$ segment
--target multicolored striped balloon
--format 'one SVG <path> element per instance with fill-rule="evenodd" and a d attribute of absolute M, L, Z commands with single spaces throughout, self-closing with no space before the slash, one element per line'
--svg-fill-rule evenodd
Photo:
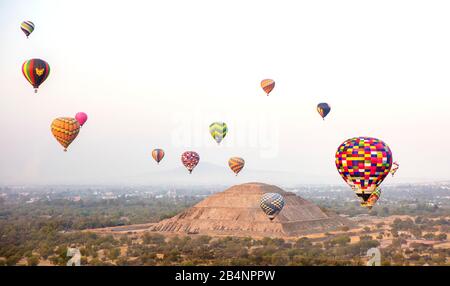
<path fill-rule="evenodd" d="M 236 175 L 237 176 L 238 174 L 243 168 L 245 164 L 245 162 L 243 158 L 237 157 L 231 157 L 228 162 L 229 166 L 231 169 Z"/>
<path fill-rule="evenodd" d="M 335 156 L 335 162 L 339 173 L 348 185 L 350 185 L 358 197 L 362 198 L 363 202 L 366 202 L 375 190 L 382 182 L 391 169 L 392 163 L 392 153 L 389 147 L 382 141 L 378 139 L 369 137 L 358 137 L 356 138 L 348 139 L 339 146 Z"/>
<path fill-rule="evenodd" d="M 191 151 L 187 151 L 183 153 L 181 157 L 181 160 L 183 164 L 188 170 L 191 175 L 192 171 L 197 165 L 199 163 L 200 157 L 197 152 Z"/>
<path fill-rule="evenodd" d="M 227 124 L 223 122 L 215 122 L 211 124 L 210 123 L 209 130 L 211 135 L 218 144 L 220 144 L 220 143 L 226 135 L 228 131 Z"/>
<path fill-rule="evenodd" d="M 163 159 L 165 154 L 163 150 L 161 149 L 154 149 L 152 152 L 152 156 L 155 161 L 159 164 L 159 162 Z"/>
<path fill-rule="evenodd" d="M 50 67 L 48 63 L 46 61 L 39 59 L 31 59 L 29 60 L 24 62 L 22 66 L 22 72 L 25 77 L 30 84 L 35 88 L 35 93 L 37 93 L 37 90 L 42 83 L 46 80 L 49 75 L 50 71 Z"/>
<path fill-rule="evenodd" d="M 265 193 L 261 198 L 260 202 L 260 206 L 264 213 L 268 216 L 270 220 L 273 220 L 280 212 L 283 208 L 285 204 L 285 200 L 284 200 L 283 196 L 277 193 Z"/>
<path fill-rule="evenodd" d="M 21 24 L 21 29 L 25 34 L 28 37 L 34 30 L 35 26 L 33 22 L 29 21 L 23 21 Z"/>
<path fill-rule="evenodd" d="M 329 105 L 326 103 L 319 103 L 317 106 L 317 110 L 320 115 L 323 119 L 327 116 L 331 109 Z"/>
<path fill-rule="evenodd" d="M 64 151 L 67 151 L 68 147 L 78 135 L 80 129 L 80 125 L 78 121 L 74 118 L 65 117 L 61 117 L 53 120 L 51 127 L 51 131 L 53 135 L 60 144 L 64 147 Z"/>
<path fill-rule="evenodd" d="M 274 89 L 275 84 L 274 80 L 270 79 L 265 79 L 261 81 L 261 86 L 268 96 L 270 92 Z"/>

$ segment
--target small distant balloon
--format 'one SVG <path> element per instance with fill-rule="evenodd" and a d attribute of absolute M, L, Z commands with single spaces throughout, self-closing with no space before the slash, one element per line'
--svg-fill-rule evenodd
<path fill-rule="evenodd" d="M 163 159 L 165 154 L 163 150 L 161 149 L 154 149 L 152 152 L 152 156 L 155 161 L 159 164 L 159 162 Z"/>
<path fill-rule="evenodd" d="M 260 206 L 263 211 L 268 217 L 272 221 L 280 212 L 283 208 L 285 204 L 285 200 L 284 200 L 283 196 L 277 193 L 265 193 L 261 198 L 260 202 Z"/>
<path fill-rule="evenodd" d="M 219 144 L 225 137 L 228 131 L 227 124 L 223 122 L 212 122 L 214 123 L 210 124 L 209 129 L 211 135 L 215 141 Z"/>
<path fill-rule="evenodd" d="M 245 164 L 245 162 L 243 158 L 237 157 L 233 157 L 229 159 L 228 163 L 230 168 L 236 175 L 237 176 L 238 174 L 243 168 Z"/>
<path fill-rule="evenodd" d="M 331 109 L 329 105 L 326 103 L 319 103 L 317 106 L 317 110 L 320 115 L 323 119 L 327 116 Z"/>
<path fill-rule="evenodd" d="M 390 172 L 392 176 L 393 177 L 399 168 L 399 164 L 396 162 L 395 162 L 391 165 L 393 165 Z"/>
<path fill-rule="evenodd" d="M 192 171 L 197 165 L 199 163 L 200 157 L 197 152 L 191 151 L 187 151 L 183 153 L 181 157 L 182 164 L 187 168 L 190 174 L 192 173 Z"/>
<path fill-rule="evenodd" d="M 23 21 L 21 24 L 21 30 L 23 31 L 27 38 L 28 38 L 30 34 L 34 31 L 35 26 L 33 22 L 29 21 Z"/>
<path fill-rule="evenodd" d="M 275 83 L 275 81 L 271 79 L 265 79 L 261 81 L 261 86 L 267 95 L 268 96 L 270 92 L 274 89 Z"/>
<path fill-rule="evenodd" d="M 34 87 L 36 94 L 40 85 L 46 80 L 49 75 L 50 71 L 50 67 L 48 63 L 46 61 L 39 59 L 30 59 L 32 60 L 25 61 L 22 66 L 22 72 L 25 77 L 30 84 Z"/>
<path fill-rule="evenodd" d="M 61 117 L 53 120 L 51 127 L 51 131 L 53 135 L 60 144 L 64 147 L 64 151 L 66 151 L 70 144 L 74 141 L 78 134 L 80 129 L 80 125 L 78 121 L 74 118 L 65 117 Z"/>
<path fill-rule="evenodd" d="M 83 112 L 79 112 L 75 115 L 75 119 L 80 123 L 80 126 L 83 126 L 87 120 L 88 118 L 87 114 Z"/>

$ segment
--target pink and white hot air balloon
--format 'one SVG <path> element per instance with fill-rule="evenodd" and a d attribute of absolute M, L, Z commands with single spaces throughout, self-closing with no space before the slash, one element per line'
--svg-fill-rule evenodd
<path fill-rule="evenodd" d="M 79 122 L 80 126 L 83 126 L 86 121 L 87 121 L 88 117 L 86 113 L 82 112 L 78 112 L 75 116 L 75 119 Z"/>
<path fill-rule="evenodd" d="M 187 151 L 183 153 L 181 157 L 181 160 L 184 166 L 188 169 L 189 173 L 192 173 L 192 171 L 196 166 L 198 163 L 200 159 L 200 157 L 197 152 L 191 151 Z"/>

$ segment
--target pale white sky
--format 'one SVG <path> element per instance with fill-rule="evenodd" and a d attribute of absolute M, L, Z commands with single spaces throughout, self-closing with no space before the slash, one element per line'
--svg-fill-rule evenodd
<path fill-rule="evenodd" d="M 373 136 L 386 141 L 401 166 L 393 182 L 450 179 L 450 98 L 450 1 L 195 1 L 38 1 L 0 0 L 0 184 L 111 183 L 140 183 L 147 173 L 179 167 L 181 153 L 186 150 L 196 150 L 202 161 L 224 166 L 231 155 L 246 158 L 246 169 L 282 171 L 298 175 L 298 182 L 321 182 L 343 183 L 334 165 L 334 155 L 337 148 L 345 139 L 356 136 Z M 74 116 L 79 110 L 89 114 L 88 121 L 66 154 L 52 136 L 49 127 L 54 117 Z M 26 60 L 35 57 L 45 59 L 51 65 L 51 74 L 36 95 L 21 73 L 21 65 Z M 208 125 L 215 120 L 228 122 L 229 134 L 218 147 L 208 133 Z M 274 78 L 277 86 L 268 98 L 258 85 L 263 78 Z M 328 102 L 333 108 L 324 123 L 316 111 L 316 104 L 323 101 Z M 151 160 L 151 150 L 158 147 L 165 149 L 167 154 L 159 168 Z M 34 21 L 36 28 L 28 40 L 19 28 L 22 20 Z M 270 177 L 259 178 L 270 183 Z"/>

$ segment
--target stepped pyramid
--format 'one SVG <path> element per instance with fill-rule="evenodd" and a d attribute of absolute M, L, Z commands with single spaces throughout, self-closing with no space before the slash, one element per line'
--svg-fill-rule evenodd
<path fill-rule="evenodd" d="M 259 183 L 247 183 L 234 186 L 222 192 L 212 195 L 185 211 L 171 218 L 163 220 L 151 227 L 150 231 L 162 232 L 212 235 L 246 236 L 255 237 L 295 237 L 311 233 L 324 232 L 337 229 L 343 226 L 353 227 L 353 223 L 346 219 L 330 213 L 322 211 L 318 206 L 290 192 L 287 192 L 276 186 Z M 260 209 L 259 202 L 262 195 L 269 192 L 275 192 L 281 194 L 285 200 L 285 206 L 278 216 L 272 222 Z"/>

